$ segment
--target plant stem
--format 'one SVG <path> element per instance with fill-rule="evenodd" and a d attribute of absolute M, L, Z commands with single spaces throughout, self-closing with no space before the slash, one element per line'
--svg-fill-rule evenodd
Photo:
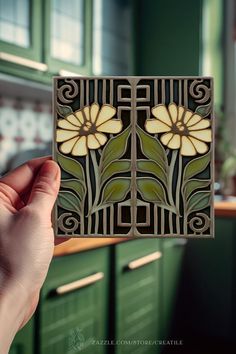
<path fill-rule="evenodd" d="M 182 176 L 182 156 L 183 155 L 179 154 L 178 172 L 178 175 L 176 189 L 176 207 L 177 211 L 176 222 L 176 230 L 177 234 L 180 234 L 180 209 L 179 211 L 180 205 L 180 192 L 181 192 L 180 188 Z"/>
<path fill-rule="evenodd" d="M 92 191 L 90 175 L 89 157 L 89 154 L 87 154 L 86 157 L 86 175 L 87 179 L 88 201 L 88 228 L 87 233 L 90 234 L 91 234 L 91 230 L 92 222 L 90 211 L 92 206 Z"/>
<path fill-rule="evenodd" d="M 96 157 L 96 154 L 94 150 L 90 150 L 93 166 L 94 170 L 95 180 L 95 197 L 93 205 L 92 209 L 93 208 L 97 206 L 100 194 L 100 176 L 99 169 Z"/>
<path fill-rule="evenodd" d="M 176 160 L 178 152 L 177 150 L 173 150 L 171 158 L 170 166 L 169 166 L 168 183 L 168 188 L 167 193 L 168 191 L 168 196 L 170 203 L 174 208 L 175 206 L 175 204 L 173 198 L 173 194 L 172 190 L 173 186 L 172 187 L 173 179 L 173 174 Z"/>
<path fill-rule="evenodd" d="M 84 233 L 84 216 L 81 212 L 79 215 L 80 215 L 80 234 L 83 235 Z"/>
<path fill-rule="evenodd" d="M 98 165 L 96 157 L 96 154 L 94 150 L 90 150 L 93 166 L 94 170 L 95 180 L 95 197 L 92 209 L 96 207 L 97 206 L 100 194 L 100 177 Z M 99 223 L 99 213 L 97 210 L 95 213 L 95 233 L 98 233 Z M 91 210 L 90 211 L 91 213 Z"/>
<path fill-rule="evenodd" d="M 177 155 L 177 150 L 173 150 L 172 153 L 171 160 L 169 168 L 168 181 L 168 187 L 167 192 L 168 190 L 168 195 L 169 201 L 171 206 L 175 208 L 175 204 L 173 198 L 173 175 L 176 161 Z M 169 231 L 171 235 L 173 232 L 173 219 L 172 214 L 173 213 L 169 212 Z"/>

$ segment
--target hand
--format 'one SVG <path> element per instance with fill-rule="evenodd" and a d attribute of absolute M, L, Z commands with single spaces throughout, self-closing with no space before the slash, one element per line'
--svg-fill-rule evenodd
<path fill-rule="evenodd" d="M 57 164 L 47 158 L 41 158 L 32 160 L 16 169 L 7 175 L 0 179 L 0 328 L 0 354 L 6 353 L 15 334 L 30 318 L 34 312 L 38 303 L 40 289 L 46 277 L 53 254 L 54 246 L 54 235 L 51 223 L 51 214 L 54 203 L 58 193 L 60 181 L 60 170 Z M 1 346 L 3 342 L 5 344 L 5 348 Z"/>

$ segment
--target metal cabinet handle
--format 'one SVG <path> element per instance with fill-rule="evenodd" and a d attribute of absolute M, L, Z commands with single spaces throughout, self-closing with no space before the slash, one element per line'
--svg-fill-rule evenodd
<path fill-rule="evenodd" d="M 95 283 L 99 281 L 104 278 L 104 274 L 103 272 L 99 272 L 94 274 L 78 280 L 64 285 L 58 287 L 55 291 L 57 295 L 63 295 L 70 292 L 83 288 L 87 286 Z"/>
<path fill-rule="evenodd" d="M 0 59 L 5 61 L 13 63 L 19 65 L 27 67 L 33 69 L 43 72 L 46 72 L 48 68 L 46 64 L 35 61 L 25 58 L 7 53 L 4 52 L 0 52 Z"/>
<path fill-rule="evenodd" d="M 150 254 L 132 261 L 129 263 L 128 264 L 126 268 L 130 269 L 128 270 L 133 270 L 139 268 L 152 262 L 161 258 L 162 257 L 162 253 L 158 251 L 155 252 Z"/>

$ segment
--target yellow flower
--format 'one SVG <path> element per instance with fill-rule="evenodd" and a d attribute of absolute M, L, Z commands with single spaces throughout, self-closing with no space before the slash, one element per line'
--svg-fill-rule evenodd
<path fill-rule="evenodd" d="M 119 133 L 122 129 L 122 121 L 119 119 L 112 119 L 116 112 L 116 110 L 112 105 L 106 104 L 102 105 L 101 110 L 97 103 L 93 103 L 91 106 L 87 106 L 70 114 L 64 119 L 60 119 L 58 122 L 58 127 L 61 128 L 56 130 L 56 141 L 59 143 L 63 143 L 59 146 L 59 150 L 64 154 L 71 154 L 74 156 L 84 156 L 88 154 L 88 149 L 97 149 L 106 143 L 108 137 L 104 133 Z"/>
<path fill-rule="evenodd" d="M 191 111 L 181 106 L 176 106 L 176 103 L 171 103 L 167 108 L 163 103 L 152 108 L 152 113 L 155 118 L 147 119 L 145 123 L 145 129 L 150 133 L 163 133 L 160 139 L 162 143 L 171 149 L 180 149 L 180 154 L 184 156 L 193 156 L 198 153 L 203 154 L 208 151 L 208 146 L 205 142 L 212 142 L 212 135 L 210 127 L 210 120 L 204 119 L 198 114 Z"/>

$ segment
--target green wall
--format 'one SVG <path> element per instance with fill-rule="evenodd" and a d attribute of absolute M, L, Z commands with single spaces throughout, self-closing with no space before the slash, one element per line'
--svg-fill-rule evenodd
<path fill-rule="evenodd" d="M 134 63 L 136 75 L 199 75 L 199 69 L 200 40 L 201 34 L 201 0 L 137 0 L 133 2 L 135 7 L 134 28 L 135 48 Z"/>

